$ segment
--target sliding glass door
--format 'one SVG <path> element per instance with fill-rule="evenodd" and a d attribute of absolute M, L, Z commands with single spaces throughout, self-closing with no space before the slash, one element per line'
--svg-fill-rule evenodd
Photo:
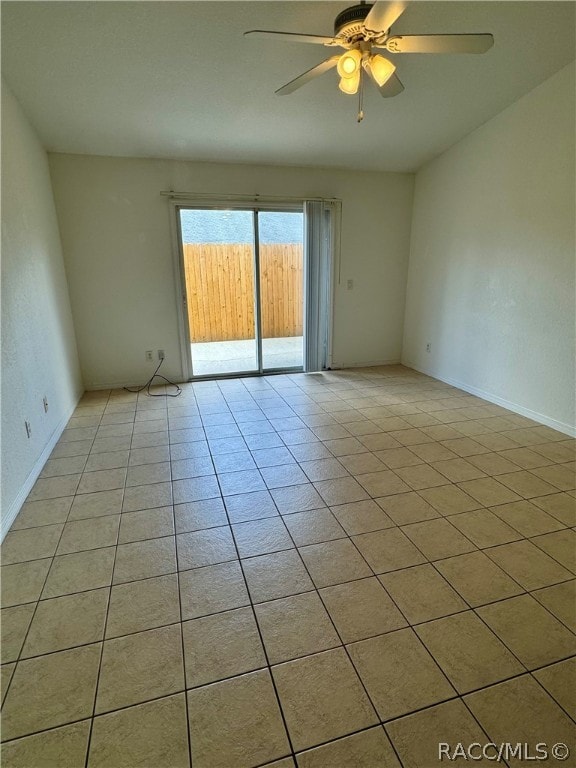
<path fill-rule="evenodd" d="M 303 210 L 218 209 L 178 207 L 186 313 L 186 328 L 189 339 L 192 377 L 258 373 L 282 370 L 301 370 L 303 365 L 303 328 L 304 306 L 303 283 L 304 266 L 303 247 Z"/>

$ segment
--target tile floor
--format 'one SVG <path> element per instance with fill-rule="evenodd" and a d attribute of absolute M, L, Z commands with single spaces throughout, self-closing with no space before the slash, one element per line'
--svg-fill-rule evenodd
<path fill-rule="evenodd" d="M 264 765 L 277 768 L 427 768 L 438 765 L 438 742 L 481 742 L 574 743 L 576 652 L 575 440 L 407 368 L 393 367 L 188 384 L 179 398 L 150 398 L 121 391 L 86 393 L 2 546 L 2 624 L 3 768 L 253 768 Z"/>

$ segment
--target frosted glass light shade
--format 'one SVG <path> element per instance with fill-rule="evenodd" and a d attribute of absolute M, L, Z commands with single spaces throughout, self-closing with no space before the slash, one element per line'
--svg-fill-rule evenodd
<path fill-rule="evenodd" d="M 362 57 L 359 50 L 353 49 L 343 53 L 338 62 L 337 67 L 338 74 L 342 78 L 351 78 L 359 71 Z"/>
<path fill-rule="evenodd" d="M 372 55 L 369 59 L 369 64 L 370 72 L 376 82 L 380 87 L 385 84 L 395 71 L 396 68 L 394 64 L 380 55 Z"/>
<path fill-rule="evenodd" d="M 341 91 L 347 94 L 352 95 L 357 93 L 360 83 L 360 69 L 355 74 L 350 77 L 341 78 L 339 83 L 339 87 Z"/>

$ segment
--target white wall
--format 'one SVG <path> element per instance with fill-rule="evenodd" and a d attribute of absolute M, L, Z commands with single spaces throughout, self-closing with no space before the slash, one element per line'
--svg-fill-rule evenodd
<path fill-rule="evenodd" d="M 574 179 L 575 101 L 574 68 L 571 64 L 422 169 L 416 178 L 403 353 L 403 363 L 499 402 L 565 431 L 573 430 L 575 393 L 574 364 L 575 347 L 574 224 L 575 204 Z M 432 343 L 431 353 L 426 353 L 426 343 Z"/>
<path fill-rule="evenodd" d="M 1 319 L 2 324 L 1 365 L 2 378 L 1 400 L 2 412 L 1 477 L 2 531 L 6 529 L 12 521 L 82 393 L 82 387 L 66 280 L 46 154 L 9 88 L 2 81 L 2 266 Z M 31 421 L 32 437 L 27 439 L 24 425 L 25 420 Z M 49 411 L 44 413 L 42 399 L 48 397 Z"/>
<path fill-rule="evenodd" d="M 159 195 L 161 190 L 222 194 L 258 194 L 262 196 L 335 197 L 342 199 L 341 283 L 335 293 L 334 362 L 342 366 L 400 360 L 413 185 L 412 174 L 350 172 L 304 168 L 190 163 L 179 161 L 111 158 L 50 154 L 50 164 L 66 263 L 83 377 L 87 388 L 145 381 L 152 369 L 144 357 L 145 349 L 166 349 L 165 375 L 179 379 L 181 372 L 168 200 Z M 345 290 L 348 277 L 354 280 L 354 290 Z"/>

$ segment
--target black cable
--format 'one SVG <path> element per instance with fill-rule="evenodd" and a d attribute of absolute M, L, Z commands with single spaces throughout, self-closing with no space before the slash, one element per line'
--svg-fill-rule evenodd
<path fill-rule="evenodd" d="M 146 390 L 146 394 L 150 397 L 177 397 L 183 392 L 179 385 L 157 373 L 164 361 L 162 357 L 154 373 L 146 383 L 140 387 L 124 387 L 123 390 L 133 393 L 140 393 L 141 391 Z M 154 394 L 150 392 L 150 388 L 155 377 L 161 379 L 171 386 L 176 387 L 176 393 L 162 393 Z"/>

